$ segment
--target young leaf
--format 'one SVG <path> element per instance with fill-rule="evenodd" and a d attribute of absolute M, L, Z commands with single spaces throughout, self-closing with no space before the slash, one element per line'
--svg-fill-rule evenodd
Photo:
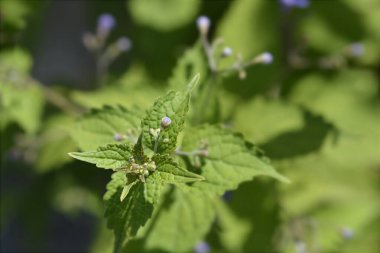
<path fill-rule="evenodd" d="M 120 143 L 120 141 L 126 142 L 135 143 L 140 131 L 140 120 L 142 113 L 139 109 L 129 110 L 121 106 L 113 107 L 109 106 L 105 106 L 100 109 L 94 109 L 78 121 L 70 132 L 73 138 L 82 150 L 88 150 L 95 149 L 100 146 L 115 143 Z"/>
<path fill-rule="evenodd" d="M 190 96 L 190 92 L 197 83 L 199 79 L 199 75 L 196 75 L 188 86 L 187 92 L 183 93 L 171 91 L 164 96 L 158 99 L 148 111 L 141 123 L 141 127 L 143 131 L 143 142 L 146 147 L 159 153 L 169 153 L 173 152 L 176 146 L 178 134 L 182 131 L 184 124 L 185 116 L 189 108 Z M 169 125 L 163 129 L 161 127 L 161 121 L 164 117 L 168 117 L 171 121 L 170 125 Z M 161 128 L 161 132 L 158 136 L 153 134 L 152 131 L 159 130 Z"/>
<path fill-rule="evenodd" d="M 139 181 L 130 187 L 129 193 L 121 203 L 120 200 L 120 196 L 127 180 L 124 172 L 117 172 L 112 175 L 111 182 L 107 185 L 107 191 L 104 196 L 104 200 L 106 201 L 106 208 L 105 215 L 108 220 L 108 227 L 113 230 L 115 235 L 114 252 L 120 252 L 121 248 L 125 241 L 133 238 L 136 234 L 140 227 L 142 227 L 152 215 L 153 205 L 145 199 L 145 184 Z"/>
<path fill-rule="evenodd" d="M 79 152 L 72 152 L 68 154 L 71 156 L 79 160 L 91 163 L 96 164 L 96 166 L 100 168 L 111 169 L 116 169 L 121 168 L 126 166 L 130 163 L 129 159 L 133 157 L 133 146 L 126 144 L 111 144 L 104 147 L 99 147 L 97 151 Z"/>
<path fill-rule="evenodd" d="M 137 178 L 136 180 L 129 181 L 129 179 L 126 185 L 124 186 L 122 192 L 120 196 L 120 201 L 122 202 L 128 194 L 131 188 L 137 183 L 138 183 L 138 182 Z"/>
<path fill-rule="evenodd" d="M 182 144 L 182 150 L 189 151 L 199 149 L 201 143 L 207 143 L 207 147 L 208 155 L 205 159 L 205 163 L 201 170 L 201 175 L 207 179 L 201 182 L 195 182 L 193 186 L 197 187 L 205 192 L 214 193 L 221 195 L 227 190 L 235 189 L 241 182 L 252 180 L 253 176 L 264 175 L 273 177 L 282 181 L 287 181 L 287 179 L 277 173 L 273 167 L 265 161 L 256 156 L 247 146 L 242 136 L 234 133 L 229 130 L 214 126 L 204 126 L 191 130 L 185 134 Z"/>

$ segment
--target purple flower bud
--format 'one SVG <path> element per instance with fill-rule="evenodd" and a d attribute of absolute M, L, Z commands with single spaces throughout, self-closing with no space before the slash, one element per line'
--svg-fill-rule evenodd
<path fill-rule="evenodd" d="M 197 18 L 196 22 L 198 29 L 199 30 L 201 34 L 205 35 L 207 34 L 210 27 L 211 23 L 210 19 L 206 16 L 201 16 Z"/>
<path fill-rule="evenodd" d="M 271 64 L 273 62 L 273 58 L 272 54 L 268 52 L 266 52 L 262 53 L 259 57 L 261 58 L 261 62 L 264 64 Z"/>
<path fill-rule="evenodd" d="M 347 240 L 351 240 L 354 236 L 354 231 L 351 229 L 347 227 L 344 227 L 340 229 L 340 233 L 343 238 Z"/>
<path fill-rule="evenodd" d="M 104 32 L 108 32 L 112 29 L 113 29 L 116 24 L 116 22 L 114 18 L 111 14 L 107 13 L 104 13 L 98 17 L 98 27 L 99 31 Z"/>
<path fill-rule="evenodd" d="M 171 123 L 171 119 L 170 118 L 165 116 L 165 117 L 162 118 L 161 123 L 161 128 L 164 129 L 168 127 Z"/>
<path fill-rule="evenodd" d="M 198 243 L 194 248 L 194 252 L 197 253 L 209 253 L 211 249 L 209 244 L 205 242 L 202 241 Z"/>
<path fill-rule="evenodd" d="M 233 52 L 231 48 L 229 47 L 225 47 L 222 52 L 221 56 L 223 57 L 227 57 L 231 56 Z"/>
<path fill-rule="evenodd" d="M 310 3 L 309 0 L 280 0 L 280 4 L 286 8 L 290 8 L 295 7 L 300 8 L 304 8 L 308 7 Z"/>
<path fill-rule="evenodd" d="M 122 37 L 117 40 L 117 46 L 119 50 L 125 52 L 125 51 L 129 51 L 132 46 L 132 43 L 129 38 L 125 37 Z"/>
<path fill-rule="evenodd" d="M 125 136 L 123 134 L 117 133 L 114 135 L 114 140 L 117 141 L 121 141 L 125 139 Z"/>
<path fill-rule="evenodd" d="M 364 45 L 361 43 L 352 43 L 349 47 L 349 51 L 351 55 L 355 57 L 359 57 L 363 55 L 364 53 Z"/>

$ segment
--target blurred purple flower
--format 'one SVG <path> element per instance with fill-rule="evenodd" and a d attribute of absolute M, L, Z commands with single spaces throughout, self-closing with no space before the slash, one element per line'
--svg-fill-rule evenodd
<path fill-rule="evenodd" d="M 268 52 L 265 52 L 261 54 L 262 63 L 265 64 L 271 64 L 273 61 L 273 56 L 272 54 Z"/>
<path fill-rule="evenodd" d="M 209 253 L 211 249 L 209 244 L 206 242 L 202 241 L 198 243 L 194 248 L 194 252 L 197 253 Z"/>
<path fill-rule="evenodd" d="M 117 46 L 119 50 L 124 52 L 129 50 L 132 46 L 132 43 L 129 38 L 125 37 L 122 37 L 117 40 Z"/>
<path fill-rule="evenodd" d="M 300 8 L 304 8 L 308 7 L 310 3 L 309 0 L 280 0 L 280 4 L 285 7 L 288 8 L 296 7 Z"/>
<path fill-rule="evenodd" d="M 346 227 L 342 227 L 340 230 L 340 233 L 343 238 L 347 240 L 351 240 L 354 236 L 355 233 L 354 232 L 351 228 Z"/>
<path fill-rule="evenodd" d="M 364 53 L 364 45 L 362 43 L 356 42 L 358 43 L 352 43 L 349 47 L 350 54 L 355 57 L 359 57 L 363 55 Z"/>
<path fill-rule="evenodd" d="M 116 22 L 114 18 L 111 14 L 107 13 L 103 13 L 105 14 L 101 14 L 98 18 L 98 27 L 99 31 L 104 32 L 108 32 L 112 29 L 113 29 L 116 24 Z"/>
<path fill-rule="evenodd" d="M 201 33 L 202 34 L 207 34 L 210 27 L 211 23 L 210 19 L 206 16 L 199 16 L 196 21 L 196 22 L 198 29 Z"/>

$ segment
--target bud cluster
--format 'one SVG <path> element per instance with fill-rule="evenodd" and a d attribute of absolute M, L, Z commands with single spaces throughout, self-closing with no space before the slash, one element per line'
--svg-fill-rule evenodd
<path fill-rule="evenodd" d="M 82 37 L 82 41 L 85 47 L 91 52 L 93 52 L 97 59 L 98 71 L 98 76 L 104 75 L 110 64 L 118 57 L 124 52 L 128 52 L 132 47 L 132 43 L 129 38 L 125 37 L 121 37 L 114 42 L 108 45 L 106 43 L 111 31 L 115 28 L 116 24 L 115 18 L 111 14 L 105 13 L 99 16 L 97 22 L 97 28 L 95 33 L 85 32 Z"/>
<path fill-rule="evenodd" d="M 154 161 L 152 161 L 149 157 L 149 161 L 142 164 L 139 164 L 135 162 L 134 158 L 130 158 L 129 161 L 130 164 L 128 166 L 118 169 L 118 171 L 123 171 L 129 174 L 133 174 L 138 175 L 140 180 L 143 182 L 145 182 L 145 178 L 149 176 L 150 172 L 152 172 L 156 170 L 156 165 Z"/>
<path fill-rule="evenodd" d="M 245 69 L 252 65 L 259 64 L 268 64 L 272 63 L 273 59 L 272 53 L 265 52 L 257 56 L 251 60 L 247 62 L 243 62 L 243 58 L 239 52 L 236 56 L 235 62 L 232 64 L 230 68 L 224 69 L 220 69 L 218 66 L 220 60 L 228 58 L 233 56 L 233 49 L 227 46 L 223 46 L 223 47 L 217 56 L 214 51 L 218 51 L 219 46 L 223 45 L 223 39 L 219 38 L 212 43 L 208 39 L 211 23 L 210 19 L 206 16 L 200 16 L 196 21 L 196 23 L 200 36 L 204 50 L 206 54 L 210 70 L 214 74 L 219 72 L 224 74 L 233 72 L 237 72 L 239 74 L 239 78 L 244 79 L 246 75 Z"/>

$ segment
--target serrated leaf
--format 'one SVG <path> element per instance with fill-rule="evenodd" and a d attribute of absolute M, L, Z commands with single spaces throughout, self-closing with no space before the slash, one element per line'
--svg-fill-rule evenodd
<path fill-rule="evenodd" d="M 149 231 L 145 246 L 149 250 L 164 250 L 168 252 L 187 252 L 193 248 L 197 242 L 203 238 L 206 234 L 215 217 L 215 210 L 213 206 L 213 203 L 207 195 L 200 191 L 184 186 L 180 188 L 175 188 L 171 195 L 158 212 L 156 219 Z M 125 251 L 128 252 L 128 247 Z"/>
<path fill-rule="evenodd" d="M 142 113 L 139 109 L 129 110 L 121 106 L 110 107 L 112 106 L 105 106 L 100 109 L 94 109 L 78 121 L 70 131 L 71 135 L 82 150 L 89 150 L 112 143 L 120 143 L 120 141 L 114 139 L 116 135 L 120 136 L 123 142 L 135 143 L 138 137 L 140 130 L 139 131 L 140 120 Z"/>
<path fill-rule="evenodd" d="M 187 92 L 183 93 L 180 92 L 170 91 L 164 96 L 157 99 L 152 107 L 147 112 L 145 117 L 140 124 L 143 131 L 143 142 L 145 146 L 152 150 L 155 150 L 156 138 L 152 133 L 151 130 L 160 129 L 162 118 L 167 117 L 171 118 L 171 124 L 165 129 L 161 131 L 160 137 L 157 146 L 157 153 L 166 153 L 168 154 L 174 151 L 177 143 L 177 136 L 183 130 L 186 113 L 188 112 L 190 99 L 190 92 L 197 83 L 200 76 L 196 75 L 187 87 Z"/>
<path fill-rule="evenodd" d="M 107 186 L 107 191 L 104 197 L 106 204 L 106 208 L 105 215 L 108 220 L 108 227 L 113 230 L 115 235 L 114 252 L 119 252 L 125 241 L 134 237 L 139 229 L 141 227 L 145 224 L 152 214 L 153 210 L 153 205 L 146 200 L 145 195 L 145 184 L 139 181 L 131 187 L 129 193 L 121 203 L 120 201 L 120 197 L 123 188 L 127 180 L 124 173 L 120 172 L 117 172 L 112 175 L 112 179 Z"/>
<path fill-rule="evenodd" d="M 68 154 L 71 156 L 79 160 L 91 163 L 96 164 L 96 166 L 100 168 L 111 169 L 116 169 L 121 168 L 126 166 L 130 163 L 129 160 L 133 155 L 133 146 L 126 144 L 111 144 L 104 147 L 99 147 L 97 151 L 77 152 L 72 152 Z"/>
<path fill-rule="evenodd" d="M 186 183 L 205 180 L 203 179 L 205 178 L 197 174 L 191 172 L 183 168 L 182 168 L 175 162 L 173 160 L 170 156 L 164 155 L 156 155 L 153 159 L 158 165 L 156 171 L 153 173 L 158 175 L 159 180 L 165 183 L 175 184 L 176 183 Z"/>
<path fill-rule="evenodd" d="M 254 176 L 264 175 L 273 177 L 282 181 L 287 181 L 287 179 L 280 175 L 268 162 L 261 159 L 257 156 L 247 147 L 245 142 L 241 135 L 233 133 L 229 130 L 220 128 L 218 126 L 205 126 L 195 128 L 185 134 L 182 144 L 182 151 L 192 151 L 198 149 L 202 143 L 207 143 L 208 156 L 205 159 L 205 163 L 201 169 L 201 175 L 207 179 L 201 182 L 195 182 L 193 186 L 210 193 L 215 193 L 221 195 L 227 190 L 235 189 L 240 183 L 251 180 Z"/>

